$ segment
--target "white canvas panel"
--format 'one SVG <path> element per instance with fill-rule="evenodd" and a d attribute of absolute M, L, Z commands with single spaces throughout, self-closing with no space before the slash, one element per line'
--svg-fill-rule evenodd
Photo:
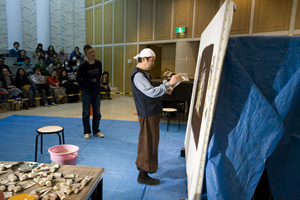
<path fill-rule="evenodd" d="M 214 112 L 222 69 L 231 27 L 233 14 L 236 6 L 231 0 L 226 0 L 218 12 L 202 34 L 200 44 L 197 62 L 193 89 L 185 141 L 186 165 L 188 188 L 188 196 L 190 200 L 195 199 L 200 199 L 202 187 L 205 163 L 207 148 Z"/>

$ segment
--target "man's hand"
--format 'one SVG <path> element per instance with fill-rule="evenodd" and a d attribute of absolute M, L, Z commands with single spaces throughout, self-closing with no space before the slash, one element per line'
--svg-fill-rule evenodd
<path fill-rule="evenodd" d="M 167 94 L 171 94 L 173 90 L 173 88 L 169 87 L 165 93 Z"/>
<path fill-rule="evenodd" d="M 171 80 L 169 82 L 170 85 L 172 86 L 176 84 L 177 82 L 182 80 L 182 79 L 181 75 L 173 75 L 171 78 Z"/>

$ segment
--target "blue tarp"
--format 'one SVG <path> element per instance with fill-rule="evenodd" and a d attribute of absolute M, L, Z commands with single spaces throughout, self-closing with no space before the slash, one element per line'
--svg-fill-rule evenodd
<path fill-rule="evenodd" d="M 274 199 L 300 199 L 300 193 L 300 103 L 300 37 L 234 37 L 229 39 L 228 46 L 224 63 L 215 115 L 211 133 L 211 137 L 208 149 L 206 171 L 206 177 L 207 199 L 251 199 L 260 178 L 266 167 L 272 194 Z"/>

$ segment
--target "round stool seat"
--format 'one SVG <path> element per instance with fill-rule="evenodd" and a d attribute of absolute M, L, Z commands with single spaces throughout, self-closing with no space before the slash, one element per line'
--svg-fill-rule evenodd
<path fill-rule="evenodd" d="M 175 108 L 163 108 L 163 111 L 166 112 L 177 112 L 177 109 Z"/>
<path fill-rule="evenodd" d="M 60 126 L 45 126 L 40 128 L 39 129 L 38 127 L 37 132 L 42 133 L 52 133 L 61 132 L 64 128 Z"/>

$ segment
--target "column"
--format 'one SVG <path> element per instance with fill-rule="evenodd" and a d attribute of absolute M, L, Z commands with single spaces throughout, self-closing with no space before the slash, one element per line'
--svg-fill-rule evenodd
<path fill-rule="evenodd" d="M 21 4 L 21 0 L 13 0 L 15 1 L 10 0 L 6 0 L 6 6 L 7 22 L 8 42 L 8 49 L 12 49 L 13 47 L 13 43 L 17 41 L 20 45 L 19 49 L 22 49 L 23 47 L 23 36 L 22 25 Z"/>
<path fill-rule="evenodd" d="M 50 0 L 39 0 L 37 1 L 36 2 L 36 7 L 37 27 L 37 43 L 42 43 L 44 47 L 43 48 L 44 50 L 48 49 L 49 45 L 51 44 L 51 40 L 50 17 Z"/>
<path fill-rule="evenodd" d="M 176 47 L 175 66 L 175 73 L 185 73 L 189 76 L 188 77 L 193 79 L 194 77 L 196 66 L 198 53 L 199 47 L 199 42 L 195 42 L 179 41 L 181 42 L 176 42 Z"/>

